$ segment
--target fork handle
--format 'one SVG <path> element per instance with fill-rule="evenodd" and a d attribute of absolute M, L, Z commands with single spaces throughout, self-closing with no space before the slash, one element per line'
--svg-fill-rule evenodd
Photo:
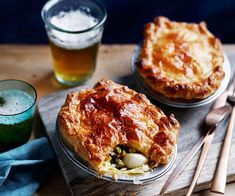
<path fill-rule="evenodd" d="M 229 156 L 230 151 L 231 143 L 233 132 L 235 121 L 235 106 L 234 106 L 231 114 L 227 131 L 226 135 L 222 149 L 221 154 L 221 156 L 217 165 L 217 166 L 213 180 L 212 184 L 211 191 L 212 192 L 223 194 L 224 194 L 225 190 L 227 175 L 227 170 L 228 166 Z"/>
<path fill-rule="evenodd" d="M 214 136 L 215 132 L 210 133 L 212 134 L 208 134 L 203 145 L 203 146 L 200 157 L 198 163 L 195 174 L 194 175 L 192 182 L 189 188 L 187 194 L 186 192 L 186 196 L 190 196 L 191 195 L 196 184 L 202 169 L 207 155 L 211 144 Z"/>

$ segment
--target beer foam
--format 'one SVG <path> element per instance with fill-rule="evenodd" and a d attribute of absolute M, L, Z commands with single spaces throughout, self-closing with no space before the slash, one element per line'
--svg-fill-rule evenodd
<path fill-rule="evenodd" d="M 87 47 L 99 42 L 102 34 L 102 31 L 99 29 L 95 29 L 88 32 L 81 33 L 75 34 L 62 32 L 54 29 L 50 29 L 49 31 L 48 29 L 48 35 L 51 42 L 52 42 L 56 45 L 67 49 L 79 49 Z M 55 26 L 62 29 L 66 31 L 81 31 L 90 28 L 94 26 L 98 23 L 98 19 L 88 14 L 81 10 L 71 10 L 68 12 L 61 11 L 58 15 L 52 17 L 50 22 Z"/>
<path fill-rule="evenodd" d="M 72 10 L 68 12 L 61 11 L 58 15 L 52 17 L 51 19 L 51 23 L 56 26 L 62 29 L 69 31 L 79 31 L 87 29 L 97 24 L 98 23 L 98 19 L 97 19 L 92 16 L 91 16 L 80 10 L 72 11 Z"/>
<path fill-rule="evenodd" d="M 0 97 L 2 97 L 4 101 L 4 103 L 0 105 L 0 115 L 14 115 L 12 116 L 0 116 L 0 124 L 11 125 L 13 125 L 24 121 L 30 118 L 32 118 L 32 110 L 27 110 L 29 111 L 25 112 L 24 111 L 31 107 L 33 105 L 34 101 L 34 99 L 28 94 L 22 91 L 18 90 L 2 90 L 4 91 L 0 91 Z M 24 112 L 24 113 L 20 113 L 22 112 Z"/>
<path fill-rule="evenodd" d="M 34 101 L 32 97 L 28 94 L 22 91 L 18 90 L 2 90 L 4 91 L 0 91 L 0 97 L 2 97 L 4 101 L 5 102 L 1 105 L 0 106 L 0 114 L 7 115 L 11 115 L 15 114 L 20 113 L 28 109 L 32 105 Z"/>

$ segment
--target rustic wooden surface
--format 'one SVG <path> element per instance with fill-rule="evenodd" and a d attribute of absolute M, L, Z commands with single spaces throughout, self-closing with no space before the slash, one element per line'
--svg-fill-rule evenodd
<path fill-rule="evenodd" d="M 0 45 L 0 80 L 5 79 L 12 78 L 25 80 L 33 85 L 37 89 L 39 100 L 42 96 L 54 91 L 56 91 L 67 88 L 62 86 L 56 82 L 53 76 L 53 69 L 51 63 L 49 50 L 47 46 L 32 46 L 10 45 Z M 90 82 L 93 84 L 101 77 L 107 77 L 113 79 L 117 77 L 122 77 L 129 74 L 131 72 L 130 67 L 131 55 L 135 45 L 113 45 L 111 46 L 102 46 L 99 54 L 97 70 Z M 64 182 L 57 170 L 56 169 L 48 183 L 38 192 L 38 195 L 67 195 L 68 191 L 65 187 Z M 39 118 L 37 118 L 34 133 L 32 137 L 33 138 L 44 134 L 42 130 L 43 128 Z M 235 50 L 235 45 L 224 46 L 225 51 L 230 51 Z M 225 195 L 235 192 L 235 186 L 232 185 L 229 192 Z M 204 188 L 208 187 L 208 184 L 204 185 L 200 185 Z M 214 162 L 214 159 L 209 159 L 208 162 Z M 148 191 L 151 191 L 152 187 L 148 187 Z M 214 154 L 211 158 L 218 156 Z M 217 146 L 218 152 L 219 150 L 219 146 Z M 201 189 L 199 186 L 197 190 Z M 213 169 L 212 167 L 207 169 Z M 209 172 L 206 169 L 205 172 Z"/>

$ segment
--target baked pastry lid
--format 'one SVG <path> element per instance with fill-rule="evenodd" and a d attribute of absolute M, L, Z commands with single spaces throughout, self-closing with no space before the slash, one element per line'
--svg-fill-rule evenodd
<path fill-rule="evenodd" d="M 224 54 L 224 61 L 223 66 L 222 64 L 225 73 L 225 77 L 222 81 L 220 86 L 215 93 L 204 99 L 200 100 L 191 100 L 173 99 L 175 98 L 170 99 L 159 93 L 159 94 L 155 92 L 147 85 L 145 83 L 139 73 L 136 67 L 136 62 L 140 53 L 141 49 L 141 44 L 137 45 L 133 53 L 131 63 L 131 67 L 133 74 L 134 74 L 138 84 L 140 86 L 142 93 L 150 96 L 155 100 L 162 103 L 173 107 L 182 108 L 190 108 L 199 107 L 210 103 L 216 100 L 226 89 L 229 83 L 231 74 L 231 65 L 226 54 Z"/>
<path fill-rule="evenodd" d="M 175 162 L 177 154 L 177 146 L 176 144 L 173 156 L 169 162 L 165 165 L 160 165 L 152 170 L 152 171 L 145 172 L 144 174 L 134 175 L 133 176 L 127 175 L 120 177 L 120 175 L 118 179 L 114 180 L 112 176 L 104 175 L 100 176 L 97 172 L 90 167 L 88 163 L 84 161 L 81 157 L 78 156 L 76 152 L 70 149 L 68 145 L 64 142 L 61 136 L 60 129 L 58 121 L 58 117 L 57 116 L 56 125 L 56 135 L 58 138 L 59 144 L 66 156 L 77 166 L 84 171 L 88 173 L 101 179 L 118 183 L 131 184 L 139 184 L 148 183 L 158 179 L 166 174 L 173 166 Z"/>

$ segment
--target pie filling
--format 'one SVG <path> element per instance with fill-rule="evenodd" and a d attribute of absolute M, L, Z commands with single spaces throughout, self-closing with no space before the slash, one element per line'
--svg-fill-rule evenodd
<path fill-rule="evenodd" d="M 123 145 L 117 145 L 109 155 L 106 159 L 104 165 L 100 168 L 99 172 L 104 174 L 112 175 L 114 179 L 119 176 L 118 175 L 118 174 L 122 174 L 135 175 L 142 174 L 147 171 L 149 171 L 156 165 L 152 162 L 148 161 L 148 158 L 140 152 L 133 148 Z"/>

